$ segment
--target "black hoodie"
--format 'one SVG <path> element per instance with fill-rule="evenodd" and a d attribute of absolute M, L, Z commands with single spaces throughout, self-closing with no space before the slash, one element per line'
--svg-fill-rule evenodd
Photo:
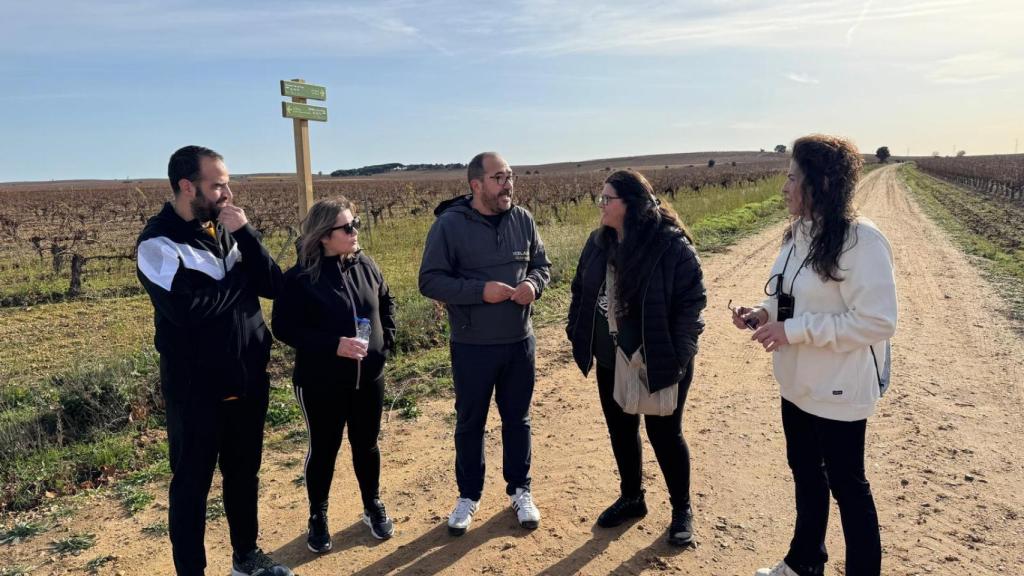
<path fill-rule="evenodd" d="M 137 275 L 154 304 L 155 346 L 163 361 L 161 378 L 164 393 L 171 396 L 198 394 L 220 399 L 251 394 L 266 394 L 268 383 L 266 370 L 272 338 L 264 322 L 258 297 L 275 298 L 282 284 L 282 273 L 261 243 L 259 233 L 249 224 L 231 234 L 216 224 L 214 238 L 195 220 L 186 222 L 176 212 L 169 201 L 160 212 L 148 221 L 137 241 Z"/>
<path fill-rule="evenodd" d="M 396 332 L 394 300 L 376 263 L 360 251 L 351 258 L 325 257 L 321 260 L 319 278 L 315 284 L 298 264 L 285 273 L 284 289 L 274 305 L 272 323 L 275 336 L 296 350 L 293 383 L 298 386 L 355 386 L 360 382 L 371 382 L 381 376 L 386 357 L 394 347 Z M 339 337 L 355 337 L 357 316 L 371 320 L 371 332 L 367 356 L 361 362 L 337 356 Z"/>
<path fill-rule="evenodd" d="M 485 303 L 483 299 L 484 284 L 489 281 L 499 281 L 514 287 L 525 280 L 531 282 L 539 299 L 550 280 L 550 265 L 533 218 L 527 210 L 515 205 L 507 212 L 496 227 L 471 206 L 471 196 L 463 196 L 440 203 L 434 213 L 437 217 L 428 234 L 419 273 L 419 290 L 425 296 L 443 303 L 447 306 L 452 342 L 475 344 L 506 344 L 520 341 L 532 335 L 531 306 L 522 306 L 510 300 L 495 304 Z"/>

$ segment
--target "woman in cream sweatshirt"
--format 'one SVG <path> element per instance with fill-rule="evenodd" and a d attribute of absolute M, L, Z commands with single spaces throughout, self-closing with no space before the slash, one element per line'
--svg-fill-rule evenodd
<path fill-rule="evenodd" d="M 756 308 L 737 307 L 732 320 L 739 329 L 754 328 L 752 338 L 773 354 L 774 374 L 780 386 L 788 462 L 794 477 L 797 518 L 788 554 L 775 568 L 758 570 L 757 576 L 821 576 L 828 557 L 825 545 L 831 491 L 840 509 L 846 546 L 846 575 L 879 575 L 882 553 L 877 515 L 864 465 L 866 423 L 888 380 L 889 340 L 896 329 L 897 309 L 892 250 L 886 238 L 871 221 L 855 215 L 852 202 L 862 160 L 853 143 L 835 137 L 814 135 L 797 139 L 783 195 L 793 220 L 764 290 L 769 297 Z"/>

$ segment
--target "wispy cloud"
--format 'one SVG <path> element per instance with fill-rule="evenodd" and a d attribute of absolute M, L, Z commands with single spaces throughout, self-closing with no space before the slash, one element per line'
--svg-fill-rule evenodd
<path fill-rule="evenodd" d="M 511 21 L 536 32 L 528 43 L 510 48 L 509 53 L 532 53 L 550 55 L 573 53 L 603 53 L 616 52 L 665 53 L 724 46 L 757 47 L 843 46 L 836 39 L 845 37 L 847 45 L 859 27 L 868 22 L 904 21 L 940 15 L 947 18 L 975 9 L 969 0 L 894 0 L 872 10 L 872 1 L 852 0 L 806 2 L 794 0 L 779 0 L 769 3 L 740 0 L 733 2 L 701 2 L 670 5 L 660 2 L 635 2 L 627 6 L 620 4 L 597 4 L 588 0 L 565 0 L 561 2 L 546 0 L 525 0 L 523 12 Z"/>
<path fill-rule="evenodd" d="M 866 0 L 863 5 L 860 15 L 850 28 L 847 30 L 846 37 L 846 43 L 848 47 L 852 45 L 854 33 L 863 22 L 873 2 L 872 0 Z"/>
<path fill-rule="evenodd" d="M 785 75 L 787 79 L 797 83 L 804 84 L 818 84 L 821 82 L 819 80 L 808 75 L 803 73 L 792 73 L 792 72 Z"/>
<path fill-rule="evenodd" d="M 926 79 L 936 84 L 975 84 L 1001 78 L 1007 76 L 1024 72 L 1024 59 L 1008 56 L 1004 53 L 993 51 L 982 52 L 959 55 L 936 62 L 933 68 L 925 74 Z"/>
<path fill-rule="evenodd" d="M 716 47 L 773 48 L 844 48 L 869 24 L 915 21 L 928 18 L 955 23 L 958 17 L 979 12 L 973 0 L 890 0 L 876 5 L 872 0 L 695 0 L 691 2 L 562 0 L 521 0 L 503 5 L 500 12 L 465 0 L 349 0 L 345 2 L 253 0 L 211 4 L 193 0 L 112 0 L 88 3 L 77 0 L 53 0 L 45 2 L 11 2 L 5 9 L 5 20 L 19 23 L 0 34 L 0 55 L 34 53 L 196 54 L 250 58 L 303 55 L 318 57 L 412 53 L 425 50 L 471 57 L 488 53 L 552 57 L 569 54 L 673 54 Z M 989 0 L 1011 11 L 1018 0 Z"/>
<path fill-rule="evenodd" d="M 19 2 L 9 9 L 5 7 L 5 18 L 20 23 L 0 34 L 0 53 L 103 53 L 136 54 L 164 53 L 251 57 L 304 54 L 314 57 L 361 54 L 383 54 L 427 48 L 450 55 L 442 34 L 426 33 L 417 23 L 418 11 L 433 11 L 428 23 L 434 22 L 456 7 L 455 3 L 442 1 L 414 3 L 408 0 L 358 0 L 342 3 L 301 0 L 283 4 L 266 0 L 213 5 L 189 0 L 115 0 L 99 3 L 84 3 L 67 0 L 57 0 L 52 2 Z"/>

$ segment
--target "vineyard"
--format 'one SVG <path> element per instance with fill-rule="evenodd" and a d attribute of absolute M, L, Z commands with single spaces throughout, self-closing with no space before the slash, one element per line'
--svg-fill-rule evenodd
<path fill-rule="evenodd" d="M 916 161 L 919 168 L 925 172 L 960 186 L 966 187 L 980 192 L 1016 201 L 1024 201 L 1024 155 L 989 155 L 991 156 L 931 158 L 920 159 Z"/>
<path fill-rule="evenodd" d="M 168 183 L 158 180 L 136 182 L 0 185 L 0 307 L 65 300 L 79 296 L 121 296 L 140 292 L 133 273 L 134 241 L 143 224 L 170 197 Z M 372 236 L 372 229 L 385 223 L 431 215 L 439 201 L 467 192 L 462 170 L 441 174 L 408 178 L 318 179 L 315 185 L 317 198 L 344 195 L 356 202 Z M 277 255 L 283 255 L 297 234 L 297 203 L 293 179 L 243 176 L 232 181 L 237 203 L 245 209 L 252 224 L 261 231 Z M 567 209 L 594 200 L 610 167 L 540 174 L 540 170 L 526 171 L 516 183 L 516 202 L 533 212 L 540 223 L 563 221 Z M 658 192 L 673 199 L 712 186 L 724 187 L 759 181 L 784 169 L 785 157 L 751 155 L 747 162 L 708 166 L 644 169 Z"/>

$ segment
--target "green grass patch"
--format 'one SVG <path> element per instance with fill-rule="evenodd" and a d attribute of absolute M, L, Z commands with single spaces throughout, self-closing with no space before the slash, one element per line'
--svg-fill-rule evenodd
<path fill-rule="evenodd" d="M 42 533 L 48 530 L 42 523 L 28 521 L 30 522 L 16 522 L 9 528 L 0 529 L 0 545 L 7 544 L 15 544 Z"/>
<path fill-rule="evenodd" d="M 436 396 L 451 390 L 453 386 L 448 347 L 444 346 L 395 356 L 386 369 L 387 388 L 385 393 L 384 406 L 386 410 L 396 409 L 409 411 L 408 416 L 415 416 L 419 409 L 407 408 L 414 405 L 418 399 Z"/>
<path fill-rule="evenodd" d="M 302 413 L 294 397 L 290 387 L 278 386 L 271 386 L 270 397 L 266 421 L 267 425 L 272 428 L 280 428 L 303 420 Z"/>
<path fill-rule="evenodd" d="M 206 517 L 207 521 L 214 521 L 224 517 L 226 514 L 222 496 L 217 496 L 209 499 L 207 504 Z"/>
<path fill-rule="evenodd" d="M 786 211 L 782 198 L 777 196 L 758 202 L 754 202 L 732 210 L 719 216 L 708 217 L 694 225 L 692 231 L 695 237 L 697 247 L 702 252 L 712 252 L 719 251 L 743 237 L 759 230 L 771 223 L 779 221 L 785 217 Z"/>
<path fill-rule="evenodd" d="M 98 574 L 100 569 L 101 568 L 111 562 L 115 561 L 117 557 L 113 555 L 104 555 L 92 559 L 87 563 L 85 567 L 89 572 L 91 574 Z"/>
<path fill-rule="evenodd" d="M 16 566 L 0 567 L 0 576 L 28 576 L 33 568 L 20 565 L 14 565 Z"/>
<path fill-rule="evenodd" d="M 94 546 L 96 542 L 96 538 L 95 534 L 87 533 L 78 533 L 62 539 L 54 539 L 51 545 L 51 549 L 55 552 L 62 555 L 78 555 Z"/>
<path fill-rule="evenodd" d="M 3 490 L 0 496 L 6 508 L 13 510 L 26 510 L 49 498 L 64 494 L 72 494 L 83 488 L 97 486 L 101 479 L 117 471 L 136 469 L 154 460 L 159 449 L 138 449 L 135 445 L 133 435 L 128 432 L 97 440 L 64 447 L 47 448 L 10 461 L 0 474 Z"/>
<path fill-rule="evenodd" d="M 160 521 L 144 526 L 141 530 L 143 534 L 153 537 L 161 537 L 169 535 L 169 528 L 166 521 Z"/>
<path fill-rule="evenodd" d="M 63 447 L 127 429 L 144 427 L 150 417 L 159 415 L 157 354 L 150 351 L 126 357 L 107 364 L 78 366 L 57 374 L 34 386 L 11 384 L 0 396 L 0 463 L 46 448 Z"/>
<path fill-rule="evenodd" d="M 71 366 L 89 367 L 110 363 L 143 350 L 152 350 L 153 332 L 153 309 L 147 296 L 109 300 L 86 300 L 21 308 L 0 308 L 0 382 L 4 383 L 3 390 L 13 385 L 33 385 Z"/>
<path fill-rule="evenodd" d="M 129 515 L 133 515 L 145 509 L 154 500 L 154 496 L 147 491 L 144 487 L 125 483 L 119 483 L 116 489 L 117 495 L 122 506 Z"/>

